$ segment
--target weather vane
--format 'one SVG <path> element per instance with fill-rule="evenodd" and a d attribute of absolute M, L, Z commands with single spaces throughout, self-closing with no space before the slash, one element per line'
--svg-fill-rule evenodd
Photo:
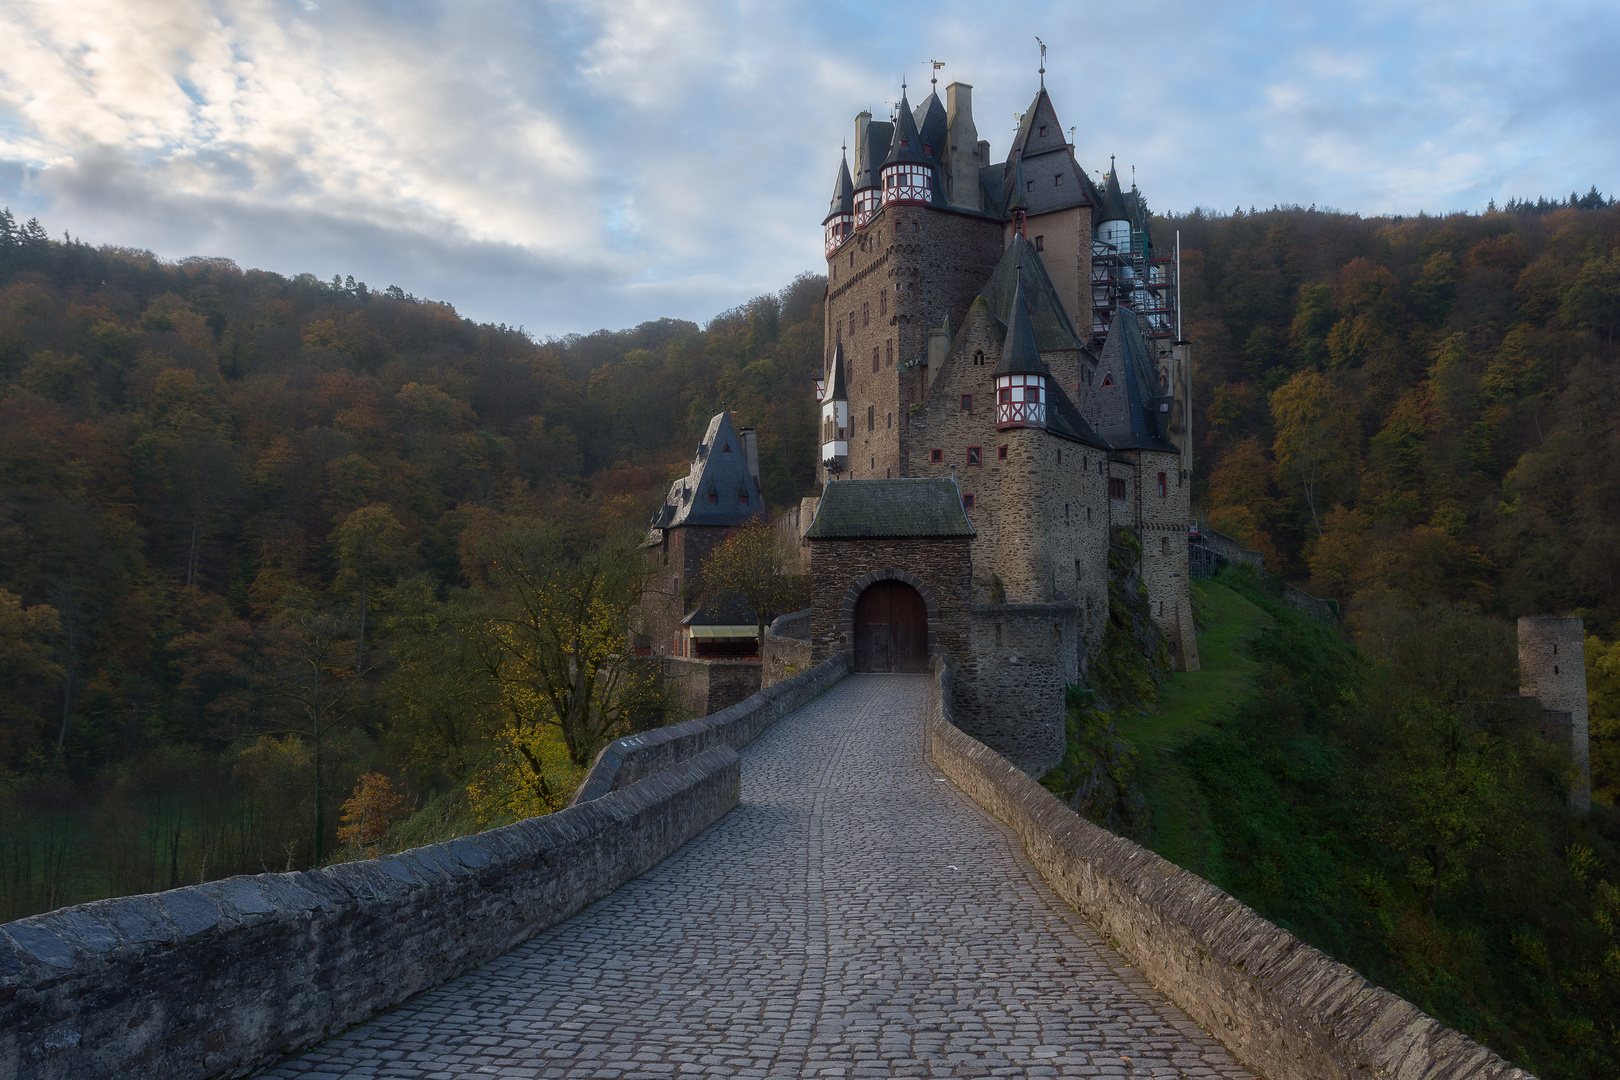
<path fill-rule="evenodd" d="M 930 63 L 934 72 L 931 82 L 937 93 L 937 71 L 941 68 L 945 66 L 946 63 L 931 59 Z"/>
<path fill-rule="evenodd" d="M 1036 40 L 1039 46 L 1041 55 L 1041 62 L 1039 72 L 1041 77 L 1040 84 L 1042 89 L 1044 89 L 1044 77 L 1047 52 L 1047 47 L 1037 35 Z"/>

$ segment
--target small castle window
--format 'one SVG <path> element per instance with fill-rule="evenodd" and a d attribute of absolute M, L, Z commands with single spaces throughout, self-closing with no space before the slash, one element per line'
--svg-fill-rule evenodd
<path fill-rule="evenodd" d="M 943 459 L 943 451 L 939 448 L 935 448 L 930 450 L 930 461 L 934 463 L 940 463 Z"/>
<path fill-rule="evenodd" d="M 880 370 L 880 350 L 878 346 L 874 346 L 872 352 L 872 372 L 877 374 Z"/>
<path fill-rule="evenodd" d="M 1061 186 L 1062 180 L 1062 174 L 1060 173 L 1054 175 L 1054 186 Z"/>
<path fill-rule="evenodd" d="M 932 147 L 925 145 L 923 149 L 924 149 L 925 156 L 932 157 Z"/>
<path fill-rule="evenodd" d="M 1066 525 L 1069 521 L 1070 517 L 1070 506 L 1066 503 L 1064 508 L 1065 512 L 1065 519 Z"/>
<path fill-rule="evenodd" d="M 887 292 L 886 290 L 880 294 L 880 317 L 887 317 Z"/>
<path fill-rule="evenodd" d="M 852 337 L 855 333 L 856 329 L 856 313 L 852 310 L 849 314 L 849 331 Z"/>
<path fill-rule="evenodd" d="M 1037 252 L 1044 251 L 1044 235 L 1037 235 L 1035 238 L 1035 248 Z"/>
<path fill-rule="evenodd" d="M 972 412 L 973 395 L 969 394 L 961 395 L 960 403 L 962 411 Z"/>
<path fill-rule="evenodd" d="M 1040 125 L 1038 131 L 1040 137 L 1045 137 L 1047 133 L 1047 125 Z"/>
<path fill-rule="evenodd" d="M 1167 474 L 1161 471 L 1158 475 L 1158 489 L 1159 497 L 1163 498 L 1167 497 Z"/>
<path fill-rule="evenodd" d="M 983 365 L 984 361 L 984 355 L 982 351 L 976 351 L 974 355 L 973 362 L 976 365 Z"/>
<path fill-rule="evenodd" d="M 892 412 L 887 414 L 887 428 L 892 430 L 893 424 L 893 416 Z"/>
<path fill-rule="evenodd" d="M 732 453 L 728 443 L 723 445 L 722 453 Z"/>
<path fill-rule="evenodd" d="M 1109 478 L 1109 498 L 1122 499 L 1126 498 L 1126 484 L 1124 479 L 1120 478 Z"/>
<path fill-rule="evenodd" d="M 894 230 L 896 234 L 900 234 L 902 231 L 902 227 L 903 223 L 897 220 L 895 224 Z"/>
<path fill-rule="evenodd" d="M 707 500 L 709 504 L 718 504 L 718 493 L 712 486 L 707 495 Z"/>
<path fill-rule="evenodd" d="M 1061 464 L 1062 458 L 1062 451 L 1061 447 L 1056 450 L 1056 460 L 1058 464 Z"/>
<path fill-rule="evenodd" d="M 862 327 L 870 325 L 870 306 L 869 302 L 863 302 L 862 309 Z"/>
<path fill-rule="evenodd" d="M 1086 519 L 1088 523 L 1091 521 L 1091 508 L 1089 505 L 1086 509 Z"/>
<path fill-rule="evenodd" d="M 885 347 L 886 349 L 886 361 L 888 366 L 893 366 L 894 362 L 894 340 L 891 338 L 886 341 Z"/>
<path fill-rule="evenodd" d="M 749 502 L 749 496 L 746 489 L 740 489 L 738 495 L 738 503 L 741 505 L 747 505 Z"/>
<path fill-rule="evenodd" d="M 868 427 L 868 431 L 871 432 L 875 430 L 875 406 L 869 404 L 867 417 Z"/>
<path fill-rule="evenodd" d="M 1169 557 L 1171 554 L 1171 542 L 1169 536 L 1161 537 L 1161 552 L 1164 557 Z"/>
<path fill-rule="evenodd" d="M 1008 448 L 1006 445 L 1002 445 L 997 448 L 997 456 L 998 460 L 1006 460 L 1008 456 Z"/>
<path fill-rule="evenodd" d="M 1077 559 L 1074 561 L 1075 579 L 1077 583 L 1081 581 L 1083 576 L 1082 569 L 1082 560 Z"/>
<path fill-rule="evenodd" d="M 1032 192 L 1033 190 L 1034 182 L 1034 180 L 1026 181 L 1026 192 Z"/>
<path fill-rule="evenodd" d="M 969 466 L 980 466 L 982 463 L 982 447 L 971 446 L 966 449 L 966 464 Z"/>
<path fill-rule="evenodd" d="M 913 220 L 912 225 L 912 232 L 916 233 L 920 232 L 920 223 Z"/>
<path fill-rule="evenodd" d="M 963 506 L 965 510 L 970 511 L 974 510 L 975 500 L 974 494 L 964 494 L 962 498 L 963 500 Z"/>

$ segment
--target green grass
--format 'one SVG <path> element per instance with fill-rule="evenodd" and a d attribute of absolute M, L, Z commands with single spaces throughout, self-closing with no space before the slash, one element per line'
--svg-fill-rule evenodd
<path fill-rule="evenodd" d="M 1213 732 L 1213 722 L 1226 718 L 1254 692 L 1263 665 L 1247 656 L 1247 645 L 1263 630 L 1275 624 L 1271 617 L 1238 592 L 1210 580 L 1193 584 L 1208 613 L 1208 628 L 1197 635 L 1201 664 L 1198 672 L 1173 672 L 1159 688 L 1156 702 L 1143 714 L 1116 718 L 1118 732 L 1136 746 L 1140 754 L 1137 782 L 1149 806 L 1149 846 L 1164 857 L 1207 878 L 1220 877 L 1221 848 L 1198 784 L 1185 771 L 1178 755 L 1185 743 Z"/>

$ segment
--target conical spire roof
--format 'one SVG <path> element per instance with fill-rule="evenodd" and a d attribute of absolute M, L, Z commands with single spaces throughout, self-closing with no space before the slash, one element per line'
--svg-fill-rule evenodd
<path fill-rule="evenodd" d="M 924 154 L 920 137 L 912 111 L 903 88 L 902 98 L 898 108 L 898 114 L 890 147 L 884 166 L 899 164 L 930 164 L 929 158 Z"/>
<path fill-rule="evenodd" d="M 1024 292 L 1020 265 L 1012 304 L 1011 319 L 995 375 L 1026 374 L 1049 375 L 1048 371 L 1040 356 L 1033 325 Z"/>
<path fill-rule="evenodd" d="M 1126 205 L 1126 201 L 1117 179 L 1117 167 L 1111 157 L 1110 171 L 1106 178 L 1102 204 L 1098 209 L 1096 224 L 1111 221 L 1131 221 L 1131 216 Z"/>
<path fill-rule="evenodd" d="M 835 347 L 831 377 L 829 381 L 829 387 L 823 398 L 824 401 L 832 401 L 847 400 L 847 391 L 842 344 L 840 341 Z"/>
<path fill-rule="evenodd" d="M 853 214 L 853 183 L 846 156 L 841 162 L 827 217 L 831 218 L 841 214 Z"/>

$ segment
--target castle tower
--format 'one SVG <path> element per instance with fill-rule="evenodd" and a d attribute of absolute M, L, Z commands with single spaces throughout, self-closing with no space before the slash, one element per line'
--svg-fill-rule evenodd
<path fill-rule="evenodd" d="M 854 230 L 854 188 L 846 156 L 841 162 L 828 214 L 824 221 L 824 248 L 826 257 L 830 258 Z"/>
<path fill-rule="evenodd" d="M 1523 617 L 1518 620 L 1520 695 L 1537 697 L 1543 710 L 1569 715 L 1569 746 L 1574 762 L 1575 773 L 1571 781 L 1571 806 L 1579 812 L 1589 812 L 1591 804 L 1588 729 L 1589 723 L 1584 651 L 1584 622 L 1580 617 Z"/>
<path fill-rule="evenodd" d="M 850 422 L 842 343 L 835 347 L 832 369 L 821 404 L 822 416 L 822 466 L 830 478 L 847 471 L 849 451 L 848 444 Z"/>

